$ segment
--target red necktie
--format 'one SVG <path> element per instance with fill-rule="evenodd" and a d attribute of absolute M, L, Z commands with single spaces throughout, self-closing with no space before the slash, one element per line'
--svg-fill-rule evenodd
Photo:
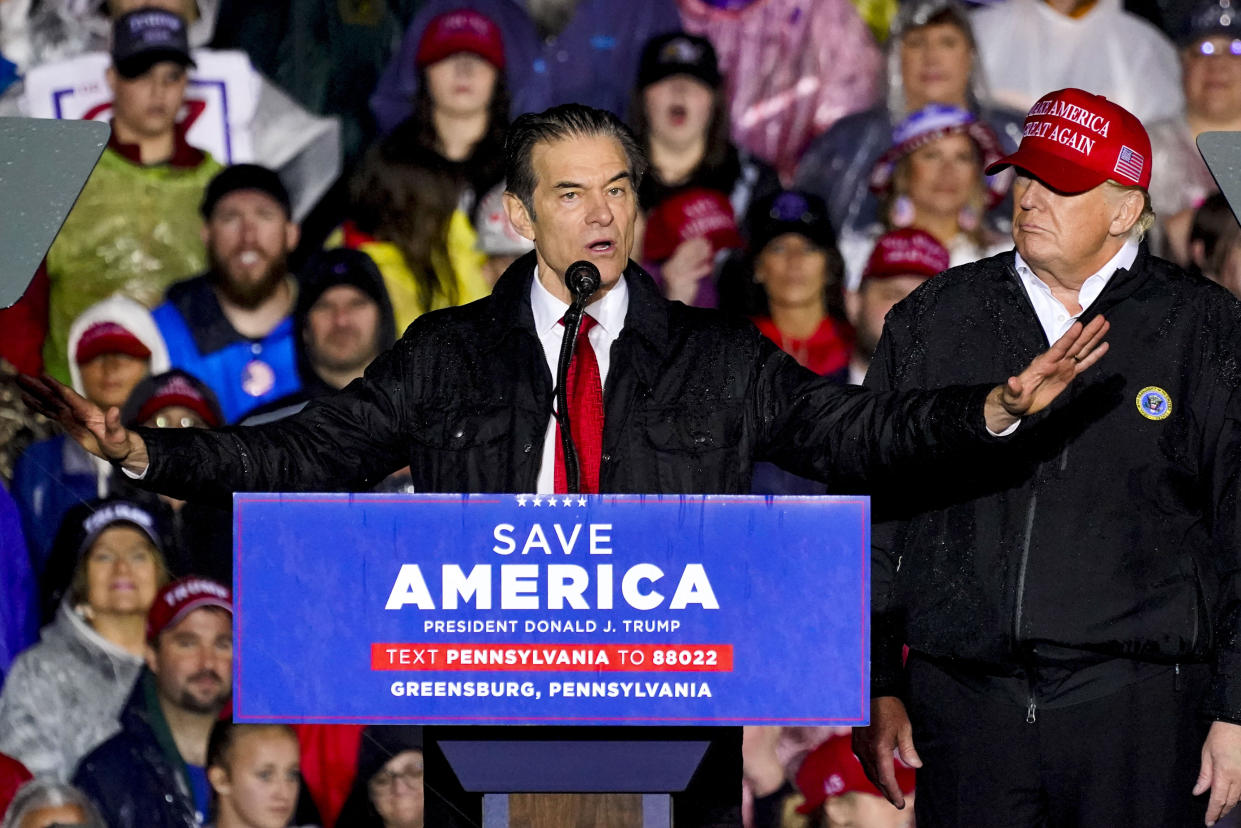
<path fill-rule="evenodd" d="M 585 493 L 598 493 L 604 415 L 600 372 L 595 353 L 587 335 L 596 322 L 591 316 L 583 314 L 569 368 L 566 386 L 571 432 L 577 451 L 580 470 L 580 492 Z M 568 493 L 560 426 L 557 422 L 554 484 L 556 493 Z"/>

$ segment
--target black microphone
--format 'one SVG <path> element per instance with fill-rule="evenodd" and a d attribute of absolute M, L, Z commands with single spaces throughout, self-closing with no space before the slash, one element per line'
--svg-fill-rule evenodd
<path fill-rule="evenodd" d="M 563 320 L 564 328 L 557 369 L 554 413 L 560 427 L 561 446 L 566 473 L 566 487 L 570 493 L 580 493 L 580 465 L 572 434 L 567 395 L 567 375 L 586 304 L 601 285 L 601 274 L 594 264 L 585 260 L 580 260 L 567 267 L 564 276 L 565 284 L 574 299 Z"/>
<path fill-rule="evenodd" d="M 570 293 L 573 297 L 573 304 L 583 307 L 599 288 L 601 284 L 601 276 L 597 266 L 586 260 L 579 260 L 570 265 L 566 270 L 564 276 L 565 283 Z"/>

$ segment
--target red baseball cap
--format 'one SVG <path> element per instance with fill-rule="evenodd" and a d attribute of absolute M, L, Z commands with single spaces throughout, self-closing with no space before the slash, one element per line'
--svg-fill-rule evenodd
<path fill-rule="evenodd" d="M 725 194 L 708 188 L 690 188 L 663 202 L 652 209 L 648 217 L 642 258 L 657 262 L 668 259 L 681 243 L 694 238 L 706 237 L 716 252 L 726 248 L 739 248 L 744 246 L 730 202 Z"/>
<path fill-rule="evenodd" d="M 154 641 L 162 631 L 177 624 L 194 610 L 205 607 L 217 607 L 233 613 L 232 593 L 228 588 L 212 580 L 195 576 L 188 576 L 169 583 L 160 590 L 148 612 L 146 635 L 148 641 Z"/>
<path fill-rule="evenodd" d="M 181 406 L 197 413 L 209 427 L 217 427 L 223 424 L 215 403 L 206 396 L 191 380 L 185 372 L 171 371 L 157 378 L 151 391 L 151 395 L 139 408 L 132 421 L 141 425 L 162 409 L 174 406 Z"/>
<path fill-rule="evenodd" d="M 108 353 L 121 353 L 140 359 L 149 359 L 151 355 L 149 348 L 134 334 L 119 324 L 108 321 L 101 321 L 88 326 L 79 339 L 74 356 L 75 363 L 83 365 L 98 356 Z"/>
<path fill-rule="evenodd" d="M 947 269 L 950 265 L 949 251 L 936 239 L 927 232 L 913 228 L 903 228 L 886 233 L 877 240 L 862 275 L 862 280 L 910 276 L 932 277 Z"/>
<path fill-rule="evenodd" d="M 818 810 L 828 798 L 854 792 L 859 792 L 881 797 L 882 793 L 866 777 L 860 762 L 853 753 L 850 735 L 832 736 L 807 756 L 797 771 L 795 782 L 806 801 L 795 810 L 803 814 L 809 814 Z M 896 758 L 895 763 L 896 780 L 902 792 L 907 795 L 913 792 L 915 787 L 915 771 Z"/>
<path fill-rule="evenodd" d="M 1033 105 L 1025 120 L 1022 141 L 1015 152 L 987 167 L 986 172 L 992 174 L 1011 166 L 1025 170 L 1054 189 L 1070 194 L 1085 192 L 1109 180 L 1128 186 L 1149 187 L 1152 156 L 1150 139 L 1140 120 L 1122 107 L 1104 97 L 1072 87 L 1047 94 Z"/>
<path fill-rule="evenodd" d="M 429 22 L 420 41 L 416 56 L 417 68 L 424 68 L 460 52 L 469 52 L 482 57 L 498 69 L 503 69 L 505 62 L 503 39 L 498 26 L 488 17 L 471 9 L 457 9 L 437 16 Z"/>

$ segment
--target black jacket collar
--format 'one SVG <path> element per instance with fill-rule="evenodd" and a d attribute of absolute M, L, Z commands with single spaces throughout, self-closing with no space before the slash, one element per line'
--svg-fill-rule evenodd
<path fill-rule="evenodd" d="M 653 280 L 644 270 L 631 260 L 624 273 L 629 294 L 629 304 L 621 337 L 636 337 L 660 357 L 666 356 L 669 348 L 669 319 L 672 303 L 664 298 Z M 536 253 L 530 252 L 517 260 L 502 275 L 493 289 L 490 335 L 494 338 L 489 347 L 498 347 L 506 336 L 519 329 L 535 335 L 534 321 L 529 299 L 536 261 Z"/>

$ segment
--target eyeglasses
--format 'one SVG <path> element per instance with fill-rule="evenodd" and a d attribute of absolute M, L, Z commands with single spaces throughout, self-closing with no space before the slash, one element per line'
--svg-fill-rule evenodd
<path fill-rule="evenodd" d="M 377 789 L 389 790 L 395 787 L 397 780 L 401 780 L 407 787 L 414 787 L 421 782 L 424 772 L 423 766 L 418 765 L 412 765 L 398 771 L 393 771 L 386 769 L 382 769 L 373 776 L 370 782 L 371 786 Z"/>

